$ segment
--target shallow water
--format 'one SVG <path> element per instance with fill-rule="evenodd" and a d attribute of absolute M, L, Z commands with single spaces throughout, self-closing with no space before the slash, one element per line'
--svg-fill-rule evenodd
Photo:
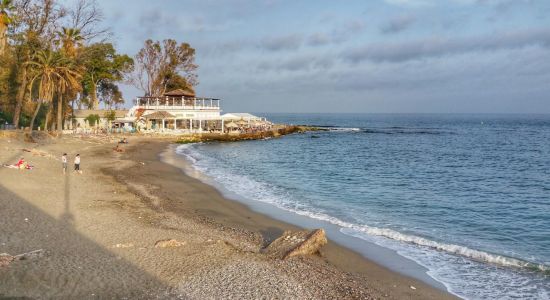
<path fill-rule="evenodd" d="M 550 299 L 550 137 L 550 115 L 328 115 L 314 114 L 310 115 L 268 115 L 269 119 L 279 122 L 325 126 L 328 131 L 288 136 L 284 138 L 236 143 L 183 145 L 177 151 L 191 161 L 194 167 L 230 191 L 247 198 L 272 204 L 290 212 L 330 222 L 339 226 L 342 233 L 364 239 L 394 250 L 427 268 L 429 275 L 445 284 L 448 290 L 462 297 L 472 299 L 520 298 Z"/>

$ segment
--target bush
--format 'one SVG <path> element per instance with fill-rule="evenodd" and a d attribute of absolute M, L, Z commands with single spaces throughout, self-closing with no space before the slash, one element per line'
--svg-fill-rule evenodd
<path fill-rule="evenodd" d="M 90 115 L 85 118 L 85 119 L 88 123 L 91 126 L 95 126 L 98 122 L 100 120 L 100 116 L 97 114 L 90 114 Z"/>

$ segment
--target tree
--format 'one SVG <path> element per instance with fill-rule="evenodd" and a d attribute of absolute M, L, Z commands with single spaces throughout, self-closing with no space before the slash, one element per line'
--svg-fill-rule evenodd
<path fill-rule="evenodd" d="M 4 55 L 7 45 L 7 33 L 8 27 L 14 20 L 11 15 L 11 12 L 15 10 L 15 6 L 13 6 L 12 0 L 0 0 L 0 55 Z"/>
<path fill-rule="evenodd" d="M 29 70 L 29 66 L 26 62 L 32 60 L 36 53 L 44 49 L 49 48 L 55 36 L 55 32 L 59 22 L 65 15 L 64 9 L 57 5 L 55 0 L 18 0 L 16 7 L 16 12 L 17 18 L 12 39 L 14 40 L 15 66 L 14 70 L 17 84 L 11 86 L 17 90 L 15 97 L 16 103 L 13 115 L 13 125 L 18 126 L 22 109 L 24 105 L 24 101 L 32 97 L 26 92 L 30 90 L 31 79 L 37 74 L 33 74 L 33 70 Z"/>
<path fill-rule="evenodd" d="M 96 0 L 78 0 L 73 7 L 70 7 L 68 11 L 71 27 L 79 30 L 79 32 L 83 39 L 87 41 L 95 40 L 99 40 L 103 41 L 103 38 L 108 36 L 110 33 L 109 29 L 101 26 L 103 19 L 103 12 L 98 6 Z"/>
<path fill-rule="evenodd" d="M 98 90 L 101 98 L 103 102 L 107 109 L 111 110 L 114 105 L 115 109 L 119 104 L 123 104 L 124 100 L 122 96 L 122 92 L 119 89 L 117 85 L 111 82 L 105 81 L 100 84 Z"/>
<path fill-rule="evenodd" d="M 84 81 L 85 92 L 90 95 L 90 100 L 93 109 L 97 109 L 99 105 L 99 101 L 97 94 L 98 86 L 103 83 L 114 83 L 123 80 L 126 74 L 130 73 L 133 69 L 134 62 L 133 59 L 126 55 L 117 54 L 112 44 L 108 43 L 95 43 L 85 48 L 82 55 L 81 61 L 87 70 L 83 79 Z"/>
<path fill-rule="evenodd" d="M 89 114 L 85 119 L 88 123 L 91 126 L 95 126 L 100 119 L 100 116 L 97 114 Z"/>
<path fill-rule="evenodd" d="M 61 44 L 61 52 L 66 58 L 74 61 L 77 56 L 77 50 L 79 50 L 83 42 L 83 38 L 80 34 L 80 30 L 75 28 L 62 27 L 62 31 L 57 31 L 58 40 Z M 57 113 L 57 130 L 60 131 L 62 130 L 63 109 L 66 103 L 68 103 L 67 99 L 74 99 L 78 91 L 82 89 L 80 84 L 76 85 L 71 85 L 64 87 L 60 86 L 63 90 L 58 90 Z M 63 100 L 65 97 L 65 103 Z"/>
<path fill-rule="evenodd" d="M 62 27 L 62 31 L 59 31 L 57 34 L 62 46 L 62 49 L 65 55 L 72 58 L 76 58 L 77 54 L 77 49 L 81 46 L 83 42 L 83 38 L 80 33 L 80 30 L 75 28 Z"/>
<path fill-rule="evenodd" d="M 79 80 L 81 76 L 77 68 L 72 60 L 68 59 L 59 53 L 49 50 L 41 50 L 32 58 L 34 59 L 26 63 L 35 70 L 36 74 L 31 82 L 31 86 L 38 85 L 37 96 L 38 96 L 36 109 L 31 120 L 30 130 L 32 134 L 35 119 L 42 104 L 51 102 L 56 91 L 60 94 L 62 94 L 66 88 L 79 85 Z"/>
<path fill-rule="evenodd" d="M 194 63 L 195 57 L 195 49 L 191 47 L 188 43 L 182 43 L 178 45 L 176 41 L 171 39 L 164 40 L 161 45 L 159 41 L 154 42 L 150 39 L 144 42 L 144 46 L 135 57 L 136 64 L 135 71 L 132 75 L 131 82 L 132 84 L 143 91 L 145 95 L 155 96 L 159 96 L 165 93 L 168 87 L 178 82 L 178 86 L 185 84 L 185 88 L 191 88 L 198 84 L 197 76 L 195 72 L 198 66 Z"/>

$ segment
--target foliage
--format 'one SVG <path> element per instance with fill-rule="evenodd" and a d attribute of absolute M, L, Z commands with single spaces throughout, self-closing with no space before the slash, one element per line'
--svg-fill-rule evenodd
<path fill-rule="evenodd" d="M 89 95 L 91 97 L 90 102 L 94 108 L 97 108 L 98 101 L 97 94 L 98 85 L 112 85 L 116 82 L 122 81 L 126 75 L 133 70 L 133 59 L 126 55 L 117 54 L 116 51 L 111 43 L 96 43 L 84 48 L 80 60 L 87 70 L 84 76 L 84 81 L 85 95 Z"/>
<path fill-rule="evenodd" d="M 60 42 L 62 46 L 61 50 L 63 51 L 66 56 L 74 58 L 77 56 L 77 51 L 80 46 L 82 46 L 83 38 L 80 33 L 80 29 L 74 28 L 62 27 L 62 31 L 57 32 L 58 38 L 58 42 Z"/>
<path fill-rule="evenodd" d="M 95 125 L 100 120 L 100 116 L 97 114 L 89 114 L 85 119 L 88 123 L 91 126 Z"/>
<path fill-rule="evenodd" d="M 111 122 L 115 120 L 116 118 L 116 112 L 113 110 L 108 110 L 110 111 L 106 111 L 104 115 L 104 118 Z"/>
<path fill-rule="evenodd" d="M 120 105 L 124 103 L 124 98 L 123 100 L 122 94 L 117 85 L 111 82 L 107 81 L 103 81 L 99 86 L 98 90 L 100 98 L 101 98 L 107 109 L 112 109 L 113 107 L 117 108 Z"/>
<path fill-rule="evenodd" d="M 135 86 L 143 91 L 146 95 L 155 96 L 159 96 L 166 92 L 168 86 L 174 86 L 190 88 L 198 84 L 197 76 L 195 72 L 198 66 L 194 63 L 195 57 L 195 49 L 191 47 L 188 43 L 182 43 L 178 45 L 176 41 L 171 39 L 164 40 L 162 44 L 157 41 L 153 41 L 149 39 L 145 41 L 144 46 L 135 57 L 136 66 L 135 71 L 132 75 L 131 81 Z"/>
<path fill-rule="evenodd" d="M 132 81 L 146 88 L 143 93 L 154 94 L 161 94 L 168 89 L 186 88 L 190 89 L 197 84 L 195 57 L 195 50 L 187 43 L 178 44 L 175 40 L 166 40 L 161 43 L 147 40 L 144 47 L 136 57 L 137 70 L 134 74 L 134 59 L 127 55 L 118 53 L 109 40 L 109 32 L 103 25 L 103 14 L 96 0 L 76 0 L 72 1 L 50 0 L 0 0 L 0 110 L 4 119 L 12 118 L 9 122 L 19 126 L 35 127 L 35 123 L 44 127 L 60 129 L 72 112 L 71 103 L 90 107 L 97 108 L 101 100 L 108 109 L 115 108 L 124 103 L 123 96 L 119 84 L 128 80 L 128 75 L 132 74 Z"/>

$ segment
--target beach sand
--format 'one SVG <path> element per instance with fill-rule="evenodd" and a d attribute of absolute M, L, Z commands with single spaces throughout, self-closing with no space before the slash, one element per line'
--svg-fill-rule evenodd
<path fill-rule="evenodd" d="M 109 298 L 253 299 L 341 299 L 345 298 L 376 299 L 453 299 L 452 295 L 382 267 L 347 249 L 330 242 L 322 250 L 320 255 L 282 260 L 269 258 L 260 252 L 261 248 L 284 231 L 295 227 L 254 212 L 238 202 L 226 199 L 214 188 L 184 174 L 179 167 L 161 161 L 158 156 L 169 146 L 170 140 L 132 137 L 123 154 L 113 151 L 116 139 L 63 137 L 58 139 L 43 139 L 37 144 L 27 143 L 20 137 L 0 137 L 0 164 L 14 163 L 22 156 L 37 168 L 32 170 L 0 169 L 0 253 L 18 254 L 36 250 L 43 250 L 28 259 L 14 261 L 0 269 L 0 297 L 104 299 Z M 82 174 L 72 172 L 62 175 L 60 156 L 64 151 L 69 154 L 69 170 L 75 154 L 80 153 Z M 165 239 L 174 239 L 181 242 L 179 247 L 156 248 L 154 243 Z M 25 152 L 23 148 L 41 151 Z"/>

